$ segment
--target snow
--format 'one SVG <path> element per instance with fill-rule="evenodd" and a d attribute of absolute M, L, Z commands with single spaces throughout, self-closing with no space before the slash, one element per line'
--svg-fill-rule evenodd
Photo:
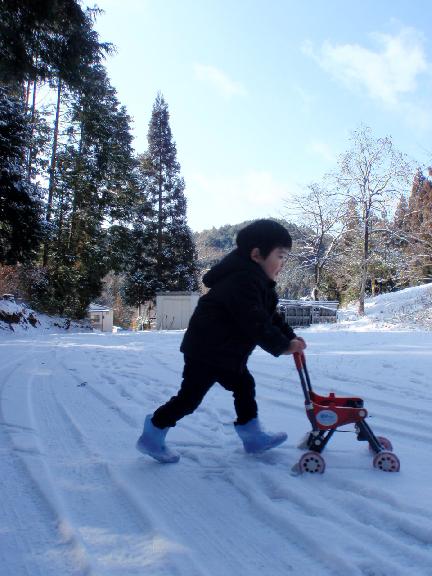
<path fill-rule="evenodd" d="M 430 497 L 432 417 L 429 376 L 432 372 L 432 332 L 404 322 L 409 310 L 429 314 L 430 286 L 378 298 L 367 303 L 368 318 L 318 326 L 298 331 L 308 342 L 307 356 L 312 382 L 318 393 L 362 396 L 369 414 L 368 422 L 376 434 L 390 438 L 401 463 L 401 472 L 392 474 L 374 469 L 367 443 L 357 441 L 350 425 L 334 436 L 323 453 L 327 466 L 325 474 L 292 476 L 289 471 L 303 453 L 295 446 L 309 429 L 297 374 L 291 357 L 274 358 L 257 348 L 249 363 L 256 380 L 261 421 L 268 430 L 289 432 L 288 442 L 260 457 L 245 454 L 232 425 L 234 414 L 231 395 L 216 384 L 197 411 L 179 422 L 166 438 L 181 455 L 179 464 L 163 466 L 140 454 L 133 448 L 145 416 L 176 392 L 181 378 L 182 357 L 178 350 L 183 332 L 70 333 L 55 328 L 0 332 L 0 562 L 2 574 L 17 576 L 135 576 L 265 576 L 331 576 L 430 576 L 432 568 L 432 501 Z M 354 310 L 345 314 L 354 319 Z"/>
<path fill-rule="evenodd" d="M 432 329 L 432 283 L 430 283 L 366 299 L 365 304 L 365 318 L 361 320 L 360 325 L 369 327 L 373 324 L 377 327 L 394 328 L 398 329 L 402 328 L 416 329 L 423 328 Z M 340 320 L 359 320 L 356 310 L 358 306 L 356 303 L 339 313 Z"/>
<path fill-rule="evenodd" d="M 67 330 L 71 332 L 84 331 L 88 332 L 91 328 L 89 321 L 71 321 L 67 319 L 34 312 L 25 302 L 19 303 L 13 301 L 4 299 L 0 299 L 0 335 L 4 332 L 19 334 L 31 333 L 35 334 L 41 329 L 45 331 L 57 331 L 61 329 Z"/>

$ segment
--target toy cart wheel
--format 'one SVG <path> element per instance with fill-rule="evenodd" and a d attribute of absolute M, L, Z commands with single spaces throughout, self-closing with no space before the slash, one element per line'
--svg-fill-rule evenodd
<path fill-rule="evenodd" d="M 392 452 L 393 451 L 393 447 L 391 441 L 385 437 L 381 436 L 377 436 L 377 439 L 381 446 L 384 451 Z M 373 448 L 369 445 L 369 449 L 373 452 Z"/>
<path fill-rule="evenodd" d="M 299 463 L 299 469 L 300 473 L 322 474 L 325 470 L 325 461 L 319 453 L 310 451 L 306 453 L 300 458 Z"/>
<path fill-rule="evenodd" d="M 398 458 L 394 453 L 387 451 L 382 451 L 375 455 L 373 462 L 373 466 L 385 472 L 398 472 L 400 469 L 400 462 Z"/>

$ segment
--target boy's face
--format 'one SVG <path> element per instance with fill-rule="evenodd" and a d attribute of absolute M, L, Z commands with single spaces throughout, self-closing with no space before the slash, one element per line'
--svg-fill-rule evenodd
<path fill-rule="evenodd" d="M 270 279 L 276 281 L 278 275 L 282 269 L 287 259 L 289 252 L 288 248 L 280 247 L 276 247 L 270 252 L 266 258 L 262 257 L 258 248 L 254 248 L 251 253 L 251 259 L 259 264 Z"/>

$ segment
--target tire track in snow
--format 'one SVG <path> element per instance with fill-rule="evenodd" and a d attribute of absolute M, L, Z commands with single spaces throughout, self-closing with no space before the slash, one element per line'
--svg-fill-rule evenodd
<path fill-rule="evenodd" d="M 24 402 L 19 402 L 22 412 L 28 405 L 30 390 L 33 380 L 28 370 L 35 357 L 35 352 L 29 352 L 24 360 L 19 360 L 8 373 L 3 375 L 0 390 L 0 441 L 1 451 L 6 454 L 2 464 L 4 474 L 0 481 L 2 489 L 1 508 L 2 506 L 3 539 L 1 561 L 2 568 L 15 576 L 56 576 L 60 573 L 66 576 L 90 576 L 92 572 L 90 564 L 79 541 L 66 521 L 43 462 L 40 457 L 41 452 L 35 437 L 37 432 L 30 413 L 21 414 L 27 424 L 12 422 L 13 411 L 6 420 L 10 399 L 18 388 L 24 395 Z M 31 436 L 32 449 L 22 449 L 22 435 Z M 27 528 L 29 524 L 33 526 L 31 532 Z M 8 399 L 4 393 L 8 389 Z"/>
<path fill-rule="evenodd" d="M 142 423 L 142 416 L 139 422 L 117 404 L 126 398 L 132 400 L 139 405 L 144 406 L 150 399 L 155 408 L 159 405 L 161 396 L 168 396 L 174 394 L 180 380 L 169 387 L 163 385 L 164 383 L 157 379 L 147 375 L 140 376 L 137 384 L 131 387 L 120 383 L 125 377 L 123 368 L 117 379 L 115 376 L 115 371 L 108 369 L 113 367 L 106 363 L 101 363 L 99 368 L 95 373 L 95 380 L 98 380 L 98 384 L 92 384 L 88 382 L 89 377 L 75 372 L 75 370 L 68 365 L 64 359 L 60 360 L 63 369 L 69 372 L 72 377 L 76 379 L 77 385 L 86 380 L 85 387 L 95 396 L 113 410 L 118 413 L 119 417 L 129 425 L 135 428 L 140 427 Z M 103 387 L 104 382 L 108 383 L 110 389 L 115 393 L 114 397 L 109 396 L 101 391 Z M 150 354 L 150 359 L 156 361 L 156 372 L 160 373 L 160 366 L 166 368 L 166 363 L 162 364 Z M 149 356 L 146 356 L 146 363 L 143 363 L 143 369 L 153 372 L 155 368 L 148 365 Z M 92 353 L 87 351 L 85 352 L 90 355 Z M 173 370 L 168 371 L 172 374 Z"/>
<path fill-rule="evenodd" d="M 414 562 L 416 573 L 421 574 L 421 566 L 425 576 L 429 573 L 430 551 L 426 548 L 431 546 L 432 530 L 423 523 L 423 528 L 416 529 L 412 523 L 408 523 L 405 529 L 403 523 L 408 519 L 393 508 L 368 500 L 354 492 L 347 494 L 341 488 L 332 488 L 332 505 L 329 509 L 327 489 L 334 484 L 333 476 L 329 483 L 322 477 L 301 477 L 302 486 L 293 486 L 288 482 L 283 488 L 274 479 L 272 475 L 263 473 L 263 491 L 272 500 L 276 500 L 279 506 L 282 501 L 291 508 L 295 507 L 304 515 L 309 516 L 318 541 L 313 547 L 320 546 L 323 534 L 330 535 L 326 545 L 331 550 L 333 537 L 344 541 L 344 545 L 350 556 L 356 558 L 356 565 L 361 571 L 379 569 L 385 574 L 410 574 Z M 318 490 L 317 483 L 325 484 L 326 496 L 322 496 Z M 389 550 L 393 561 L 388 560 Z M 319 530 L 315 530 L 315 524 L 319 524 Z M 378 548 L 382 549 L 381 555 Z"/>
<path fill-rule="evenodd" d="M 335 490 L 333 494 L 335 501 L 339 501 L 345 512 L 350 514 L 354 518 L 359 521 L 366 527 L 373 527 L 377 534 L 383 533 L 386 537 L 391 536 L 393 540 L 389 542 L 393 547 L 397 547 L 411 567 L 413 561 L 422 560 L 425 567 L 429 567 L 432 548 L 432 530 L 429 517 L 421 513 L 406 510 L 404 506 L 400 504 L 389 506 L 382 498 L 382 492 L 378 498 L 367 497 L 346 488 Z M 350 495 L 350 499 L 345 498 L 348 491 Z M 386 545 L 384 538 L 382 543 Z"/>
<path fill-rule="evenodd" d="M 138 424 L 136 420 L 131 416 L 125 410 L 121 408 L 115 400 L 104 394 L 93 385 L 86 381 L 84 383 L 81 377 L 73 372 L 72 373 L 64 360 L 60 359 L 60 364 L 63 369 L 75 383 L 76 387 L 82 387 L 87 392 L 91 394 L 112 413 L 114 414 L 126 424 L 130 427 L 137 428 Z M 108 379 L 101 376 L 100 379 L 110 382 Z"/>
<path fill-rule="evenodd" d="M 342 479 L 337 477 L 332 479 L 330 489 L 344 493 L 348 493 L 352 494 L 356 497 L 361 497 L 364 503 L 372 501 L 393 512 L 397 509 L 397 514 L 401 513 L 405 514 L 409 517 L 419 517 L 421 521 L 430 521 L 430 514 L 421 508 L 403 503 L 392 495 L 387 492 L 384 488 L 379 488 L 371 484 L 365 484 L 347 477 Z M 432 539 L 426 543 L 432 544 Z"/>
<path fill-rule="evenodd" d="M 112 467 L 99 452 L 90 434 L 84 432 L 83 427 L 88 421 L 86 411 L 95 409 L 95 420 L 106 426 L 105 418 L 97 412 L 98 405 L 106 410 L 111 408 L 96 395 L 97 403 L 86 403 L 86 410 L 78 403 L 67 403 L 68 395 L 64 394 L 65 388 L 61 387 L 60 392 L 49 382 L 41 389 L 37 408 L 39 425 L 44 429 L 45 446 L 50 455 L 49 459 L 52 472 L 67 504 L 72 524 L 79 533 L 88 553 L 96 566 L 95 571 L 102 576 L 121 574 L 141 575 L 143 570 L 148 570 L 155 575 L 175 574 L 200 576 L 204 573 L 174 540 L 157 529 L 157 525 Z M 70 411 L 72 406 L 76 414 Z"/>
<path fill-rule="evenodd" d="M 290 574 L 301 575 L 305 567 L 312 572 L 324 576 L 331 576 L 312 558 L 304 558 L 302 551 L 292 546 L 285 536 L 273 531 L 273 527 L 261 521 L 250 507 L 244 505 L 236 487 L 226 481 L 228 463 L 225 455 L 221 454 L 218 458 L 208 458 L 207 463 L 204 455 L 197 461 L 193 452 L 190 458 L 186 455 L 177 468 L 168 470 L 156 465 L 142 458 L 141 474 L 135 473 L 131 480 L 137 487 L 141 476 L 145 475 L 148 483 L 153 487 L 152 502 L 160 514 L 169 516 L 171 525 L 186 545 L 190 546 L 200 561 L 206 563 L 209 574 L 214 576 L 223 573 L 247 576 L 260 568 L 260 573 L 273 574 L 280 576 Z M 221 565 L 225 567 L 221 573 Z"/>
<path fill-rule="evenodd" d="M 306 558 L 313 558 L 320 567 L 318 574 L 322 574 L 323 567 L 330 574 L 336 576 L 345 576 L 349 574 L 353 576 L 359 576 L 363 573 L 354 566 L 345 553 L 340 553 L 330 548 L 326 543 L 324 536 L 329 529 L 334 530 L 339 528 L 335 525 L 320 521 L 320 526 L 327 530 L 318 535 L 313 525 L 313 517 L 309 522 L 305 521 L 304 510 L 301 526 L 282 509 L 280 500 L 276 506 L 267 496 L 264 489 L 258 490 L 252 479 L 252 474 L 250 479 L 235 472 L 231 472 L 227 481 L 235 487 L 238 491 L 248 502 L 253 509 L 255 518 L 257 517 L 274 532 L 285 535 L 287 544 Z M 289 506 L 293 505 L 295 501 L 288 501 Z M 310 572 L 308 570 L 299 573 Z M 395 575 L 400 576 L 396 571 Z"/>

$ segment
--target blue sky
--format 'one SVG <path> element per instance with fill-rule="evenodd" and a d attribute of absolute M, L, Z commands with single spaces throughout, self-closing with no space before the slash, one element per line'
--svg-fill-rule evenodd
<path fill-rule="evenodd" d="M 148 125 L 157 91 L 162 92 L 169 106 L 171 126 L 186 186 L 189 225 L 195 231 L 256 218 L 287 214 L 291 196 L 336 167 L 337 157 L 349 147 L 349 134 L 362 123 L 371 127 L 376 136 L 391 135 L 397 148 L 420 164 L 432 163 L 432 48 L 428 27 L 432 21 L 432 2 L 426 0 L 122 0 L 99 0 L 96 4 L 106 12 L 97 19 L 96 27 L 102 40 L 116 44 L 117 53 L 106 60 L 108 72 L 121 100 L 134 120 L 135 150 L 140 153 L 146 149 Z"/>

